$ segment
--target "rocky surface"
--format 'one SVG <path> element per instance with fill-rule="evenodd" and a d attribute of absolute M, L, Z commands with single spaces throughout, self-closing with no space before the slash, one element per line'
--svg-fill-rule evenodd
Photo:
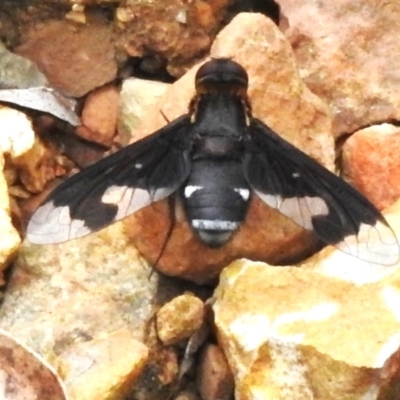
<path fill-rule="evenodd" d="M 346 178 L 383 210 L 398 198 L 398 108 L 398 47 L 399 5 L 393 0 L 383 4 L 370 0 L 328 2 L 279 0 L 283 14 L 279 29 L 263 15 L 240 14 L 215 38 L 229 3 L 225 0 L 181 2 L 103 1 L 31 0 L 29 10 L 6 0 L 0 4 L 0 35 L 8 47 L 35 60 L 54 87 L 80 98 L 83 125 L 77 130 L 85 142 L 71 134 L 75 129 L 40 112 L 0 110 L 0 147 L 2 176 L 0 180 L 1 242 L 8 250 L 0 255 L 0 271 L 15 257 L 20 240 L 9 214 L 21 233 L 25 212 L 20 199 L 28 199 L 30 212 L 41 198 L 29 198 L 32 192 L 44 196 L 55 184 L 55 176 L 68 175 L 102 157 L 104 145 L 113 149 L 151 133 L 186 112 L 194 90 L 194 74 L 207 57 L 231 57 L 245 67 L 250 77 L 249 95 L 254 114 L 291 142 L 334 171 L 335 149 L 332 133 L 337 137 L 359 130 L 344 144 L 342 168 Z M 183 351 L 181 338 L 190 335 L 198 326 L 201 306 L 174 316 L 181 298 L 171 301 L 159 315 L 165 343 L 179 342 L 177 346 L 161 347 L 154 329 L 156 310 L 184 290 L 179 282 L 154 275 L 133 247 L 133 242 L 151 263 L 158 257 L 169 228 L 168 207 L 164 201 L 92 236 L 58 246 L 23 246 L 0 310 L 0 325 L 41 354 L 60 370 L 73 399 L 109 399 L 134 398 L 157 400 L 175 392 L 174 400 L 204 400 L 231 397 L 231 379 L 222 349 L 235 376 L 236 400 L 261 398 L 308 399 L 352 398 L 398 400 L 399 365 L 398 266 L 385 267 L 369 264 L 329 247 L 295 267 L 273 268 L 260 263 L 238 262 L 226 270 L 215 295 L 215 308 L 220 349 L 214 345 L 213 331 L 199 359 L 195 354 L 203 340 L 194 343 L 180 367 Z M 254 201 L 246 225 L 223 250 L 211 250 L 201 245 L 185 222 L 179 203 L 176 209 L 177 224 L 158 267 L 167 274 L 182 276 L 201 284 L 214 279 L 228 263 L 239 257 L 285 264 L 304 257 L 314 246 L 313 238 L 273 210 Z M 43 78 L 33 65 L 3 51 L 1 85 L 15 82 L 3 62 L 20 63 L 29 84 Z M 173 85 L 125 77 L 132 75 L 161 76 L 169 83 L 172 75 L 180 76 L 193 64 L 197 65 Z M 400 223 L 398 204 L 385 211 L 389 222 L 398 234 Z M 197 388 L 192 370 L 184 369 L 195 360 Z M 114 137 L 118 110 L 118 135 Z M 116 88 L 122 79 L 121 94 Z"/>
<path fill-rule="evenodd" d="M 122 65 L 131 58 L 152 60 L 174 76 L 180 76 L 197 60 L 203 57 L 208 51 L 217 32 L 223 23 L 231 0 L 193 1 L 184 3 L 180 0 L 148 1 L 60 1 L 56 0 L 30 1 L 28 7 L 6 0 L 0 6 L 0 35 L 13 47 L 18 47 L 31 58 L 40 61 L 40 66 L 51 81 L 59 87 L 64 87 L 67 93 L 83 94 L 99 85 L 99 79 L 104 82 L 111 70 L 113 56 Z M 83 70 L 90 71 L 90 74 L 82 74 Z M 147 70 L 145 61 L 142 69 Z M 98 31 L 98 36 L 91 34 Z M 77 86 L 82 80 L 82 87 Z"/>
<path fill-rule="evenodd" d="M 400 32 L 400 3 L 391 0 L 384 6 L 375 0 L 360 0 L 352 1 L 342 0 L 333 2 L 312 0 L 300 3 L 295 0 L 280 0 L 281 11 L 286 20 L 285 33 L 293 47 L 301 76 L 310 89 L 329 104 L 333 113 L 333 130 L 336 136 L 352 132 L 368 125 L 400 118 L 400 99 L 399 92 L 400 73 L 396 65 L 399 57 L 398 40 Z"/>
<path fill-rule="evenodd" d="M 119 6 L 116 10 L 115 15 L 117 20 L 116 29 L 118 33 L 118 46 L 123 48 L 130 57 L 142 57 L 148 54 L 156 54 L 162 59 L 167 59 L 167 71 L 174 76 L 180 76 L 187 69 L 188 61 L 202 58 L 209 49 L 216 32 L 224 15 L 224 11 L 230 3 L 228 0 L 215 0 L 206 2 L 197 0 L 183 4 L 180 0 L 167 0 L 169 1 L 141 2 L 128 2 Z"/>
<path fill-rule="evenodd" d="M 109 229 L 74 242 L 40 247 L 27 244 L 22 249 L 0 311 L 0 326 L 25 344 L 39 353 L 60 372 L 73 399 L 121 398 L 128 392 L 145 366 L 148 370 L 147 377 L 156 381 L 161 376 L 168 376 L 168 363 L 157 361 L 163 352 L 158 349 L 158 354 L 149 355 L 148 345 L 154 352 L 157 347 L 151 318 L 157 307 L 176 295 L 178 287 L 161 280 L 156 272 L 150 277 L 151 270 L 139 256 L 134 248 L 127 243 L 120 224 L 116 224 Z M 153 386 L 153 399 L 160 395 L 159 390 L 166 389 L 160 382 L 158 390 Z"/>

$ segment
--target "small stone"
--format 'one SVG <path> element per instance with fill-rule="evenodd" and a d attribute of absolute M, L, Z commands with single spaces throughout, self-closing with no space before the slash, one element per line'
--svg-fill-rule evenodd
<path fill-rule="evenodd" d="M 166 345 L 171 345 L 176 343 L 193 335 L 200 327 L 203 321 L 204 315 L 204 303 L 198 298 L 191 294 L 187 293 L 175 298 L 161 308 L 157 314 L 157 330 L 160 340 Z"/>
<path fill-rule="evenodd" d="M 16 88 L 20 89 L 33 87 L 46 86 L 48 83 L 46 78 L 33 62 L 28 59 L 15 54 L 7 50 L 5 46 L 0 41 L 0 85 L 1 89 L 10 88 Z M 5 27 L 1 24 L 0 29 Z"/>
<path fill-rule="evenodd" d="M 202 400 L 229 400 L 232 398 L 234 389 L 234 378 L 224 355 L 219 347 L 213 344 L 208 344 L 203 350 L 200 356 L 200 361 L 197 373 L 197 382 L 198 390 L 201 396 Z"/>
<path fill-rule="evenodd" d="M 55 150 L 49 147 L 45 146 L 39 137 L 36 137 L 34 144 L 30 150 L 13 160 L 14 165 L 18 168 L 20 179 L 26 189 L 33 193 L 37 193 L 42 191 L 48 183 L 63 172 L 63 169 L 59 166 L 57 161 L 58 155 Z"/>
<path fill-rule="evenodd" d="M 94 90 L 86 98 L 82 112 L 81 120 L 84 127 L 89 128 L 81 130 L 77 129 L 77 134 L 86 140 L 98 143 L 108 147 L 112 144 L 116 131 L 117 121 L 119 109 L 119 91 L 117 87 L 113 85 L 107 85 Z"/>
<path fill-rule="evenodd" d="M 71 11 L 67 13 L 66 12 L 65 18 L 76 23 L 84 24 L 88 21 L 87 20 L 84 10 L 84 7 L 74 7 L 78 5 L 74 5 Z"/>
<path fill-rule="evenodd" d="M 82 400 L 124 398 L 129 394 L 131 389 L 148 360 L 148 348 L 142 343 L 136 340 L 128 329 L 123 329 L 94 340 L 84 341 L 76 345 L 72 351 L 68 351 L 62 354 L 58 361 L 60 370 L 69 371 L 68 377 L 65 381 L 69 393 L 73 399 Z M 71 369 L 80 371 L 76 375 L 70 374 Z"/>
<path fill-rule="evenodd" d="M 343 176 L 372 202 L 379 209 L 383 209 L 389 206 L 400 197 L 400 159 L 398 155 L 400 154 L 400 128 L 390 124 L 381 124 L 362 129 L 356 132 L 345 142 L 342 152 Z"/>
<path fill-rule="evenodd" d="M 153 108 L 156 112 L 158 111 L 161 115 L 162 109 L 158 108 L 157 104 L 164 94 L 170 85 L 165 83 L 157 82 L 142 79 L 130 78 L 123 81 L 120 96 L 120 105 L 118 121 L 118 131 L 121 143 L 126 145 L 133 139 L 138 138 L 135 131 L 139 125 L 149 113 L 149 109 Z"/>
<path fill-rule="evenodd" d="M 135 16 L 132 10 L 128 7 L 118 7 L 116 10 L 116 16 L 117 20 L 123 23 L 126 23 L 132 21 L 135 17 Z"/>
<path fill-rule="evenodd" d="M 15 52 L 35 62 L 48 79 L 51 86 L 65 94 L 74 97 L 81 97 L 90 91 L 115 79 L 117 72 L 117 65 L 115 60 L 111 28 L 104 24 L 94 23 L 78 25 L 65 20 L 59 21 L 49 21 L 33 24 L 33 28 L 27 32 L 26 39 L 21 46 L 15 49 Z"/>

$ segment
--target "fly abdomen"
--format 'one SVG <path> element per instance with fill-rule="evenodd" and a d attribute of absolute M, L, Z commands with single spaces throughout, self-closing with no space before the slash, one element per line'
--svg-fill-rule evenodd
<path fill-rule="evenodd" d="M 210 158 L 193 161 L 192 172 L 188 181 L 181 190 L 181 195 L 188 220 L 192 228 L 204 243 L 211 247 L 219 247 L 225 244 L 239 227 L 245 218 L 250 198 L 250 190 L 244 178 L 241 163 L 237 161 L 230 161 Z"/>

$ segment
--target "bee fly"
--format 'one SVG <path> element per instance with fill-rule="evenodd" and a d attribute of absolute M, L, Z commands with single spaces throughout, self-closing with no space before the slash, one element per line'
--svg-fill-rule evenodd
<path fill-rule="evenodd" d="M 178 196 L 182 202 L 187 219 L 194 232 L 205 245 L 216 249 L 226 244 L 245 221 L 249 205 L 253 197 L 257 197 L 268 206 L 275 208 L 302 227 L 313 232 L 325 243 L 334 245 L 343 251 L 364 260 L 379 264 L 395 264 L 399 258 L 399 246 L 395 235 L 377 208 L 356 190 L 305 154 L 281 138 L 259 119 L 253 117 L 247 97 L 248 76 L 244 68 L 232 60 L 221 58 L 207 62 L 198 70 L 195 81 L 196 94 L 190 104 L 188 112 L 151 135 L 98 162 L 69 179 L 55 189 L 35 212 L 28 225 L 27 236 L 29 241 L 41 244 L 62 242 L 92 233 L 153 203 L 171 196 Z"/>

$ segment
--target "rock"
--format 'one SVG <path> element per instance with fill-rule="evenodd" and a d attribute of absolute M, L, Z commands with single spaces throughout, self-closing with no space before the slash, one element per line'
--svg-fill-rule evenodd
<path fill-rule="evenodd" d="M 74 97 L 81 97 L 90 91 L 115 79 L 117 71 L 117 66 L 114 56 L 114 48 L 112 42 L 112 33 L 109 27 L 100 23 L 93 23 L 82 25 L 76 25 L 65 20 L 61 21 L 48 21 L 34 24 L 33 28 L 26 33 L 26 37 L 22 45 L 15 49 L 16 53 L 28 58 L 37 64 L 39 68 L 47 77 L 51 86 L 65 94 Z"/>
<path fill-rule="evenodd" d="M 117 87 L 113 85 L 106 85 L 97 89 L 96 89 L 86 97 L 81 117 L 82 123 L 85 129 L 77 129 L 76 132 L 79 136 L 85 139 L 105 146 L 110 147 L 113 141 L 116 131 L 119 108 L 119 91 Z"/>
<path fill-rule="evenodd" d="M 156 55 L 160 58 L 168 60 L 167 71 L 174 76 L 180 76 L 194 60 L 203 56 L 209 49 L 221 22 L 225 11 L 230 2 L 226 0 L 208 1 L 198 0 L 184 4 L 179 0 L 167 0 L 162 2 L 129 2 L 125 4 L 120 4 L 116 11 L 116 28 L 118 41 L 117 46 L 127 52 L 128 56 L 141 58 L 148 55 Z"/>
<path fill-rule="evenodd" d="M 170 85 L 165 83 L 158 82 L 134 78 L 130 78 L 123 81 L 120 96 L 120 108 L 118 120 L 118 132 L 121 137 L 121 142 L 126 146 L 132 138 L 132 135 L 136 135 L 135 130 L 143 120 L 149 112 L 149 108 L 156 107 L 156 105 L 160 99 L 165 93 L 167 89 Z"/>
<path fill-rule="evenodd" d="M 331 277 L 319 272 L 314 260 L 303 268 L 289 267 L 273 267 L 266 264 L 243 260 L 234 262 L 221 273 L 220 284 L 215 293 L 214 312 L 218 338 L 235 378 L 235 400 L 276 399 L 314 399 L 329 400 L 349 398 L 356 400 L 366 398 L 392 400 L 398 399 L 398 382 L 400 374 L 400 319 L 397 307 L 400 295 L 399 264 L 394 274 L 366 284 L 360 284 Z M 351 257 L 347 256 L 345 267 L 352 270 Z"/>
<path fill-rule="evenodd" d="M 398 58 L 398 46 L 400 31 L 400 3 L 391 0 L 383 7 L 373 0 L 322 2 L 315 0 L 300 2 L 293 0 L 280 0 L 281 11 L 289 26 L 285 33 L 293 47 L 300 70 L 301 75 L 310 89 L 328 103 L 334 114 L 333 124 L 335 136 L 355 131 L 363 127 L 383 121 L 398 120 L 400 116 L 400 73 L 396 65 Z"/>
<path fill-rule="evenodd" d="M 32 399 L 51 400 L 68 400 L 65 387 L 58 374 L 59 373 L 34 352 L 17 341 L 5 331 L 0 329 L 0 371 L 2 378 L 0 384 L 0 391 L 2 400 Z"/>
<path fill-rule="evenodd" d="M 0 137 L 0 151 L 3 153 L 7 153 L 13 159 L 21 156 L 31 149 L 35 141 L 35 134 L 33 130 L 31 120 L 23 112 L 4 106 L 0 106 L 0 126 L 2 133 Z"/>
<path fill-rule="evenodd" d="M 0 244 L 0 284 L 3 286 L 4 282 L 2 273 L 14 259 L 17 254 L 21 240 L 19 235 L 12 222 L 11 218 L 10 205 L 7 183 L 3 173 L 4 166 L 5 162 L 2 151 L 0 151 L 0 224 L 1 239 Z"/>
<path fill-rule="evenodd" d="M 170 302 L 164 305 L 157 313 L 157 331 L 160 339 L 164 345 L 171 345 L 177 343 L 182 340 L 190 337 L 199 329 L 203 322 L 204 318 L 204 305 L 202 301 L 192 294 L 188 293 L 176 297 Z"/>
<path fill-rule="evenodd" d="M 93 24 L 105 24 L 113 34 L 112 47 L 122 64 L 128 57 L 141 58 L 157 58 L 172 76 L 179 77 L 197 60 L 207 53 L 216 34 L 226 22 L 228 9 L 233 1 L 227 0 L 195 0 L 188 2 L 177 0 L 151 1 L 119 1 L 87 0 L 72 1 L 68 0 L 43 0 L 24 4 L 9 2 L 0 5 L 0 35 L 11 48 L 21 43 L 25 48 L 25 41 L 36 35 L 33 31 L 41 31 L 46 24 L 56 20 L 77 30 L 86 30 Z M 66 60 L 67 67 L 73 67 L 71 60 Z M 64 47 L 70 47 L 70 41 L 64 41 Z M 93 47 L 103 46 L 100 40 Z M 62 32 L 57 36 L 63 36 Z"/>
<path fill-rule="evenodd" d="M 69 388 L 69 392 L 72 399 L 86 400 L 101 399 L 123 398 L 129 394 L 133 385 L 142 371 L 148 358 L 148 348 L 142 343 L 134 339 L 133 334 L 127 329 L 120 330 L 103 336 L 96 339 L 77 343 L 73 349 L 61 354 L 58 361 L 59 370 L 74 368 L 74 372 L 69 374 L 65 383 Z"/>
<path fill-rule="evenodd" d="M 197 380 L 198 390 L 201 396 L 202 400 L 212 400 L 216 399 L 223 400 L 229 400 L 232 398 L 234 389 L 234 380 L 228 364 L 224 355 L 219 347 L 213 344 L 208 344 L 203 350 L 200 357 L 199 367 L 197 373 Z"/>
<path fill-rule="evenodd" d="M 31 120 L 23 112 L 10 108 L 0 106 L 0 129 L 2 133 L 0 139 L 1 171 L 4 167 L 4 155 L 7 161 L 6 168 L 2 177 L 2 194 L 4 198 L 0 207 L 3 213 L 2 224 L 2 233 L 8 232 L 8 239 L 2 241 L 4 251 L 1 265 L 4 269 L 16 253 L 21 240 L 16 228 L 21 232 L 25 231 L 26 222 L 24 217 L 17 206 L 14 198 L 9 199 L 8 196 L 27 198 L 30 194 L 42 191 L 49 181 L 53 180 L 58 175 L 66 171 L 58 165 L 58 156 L 51 148 L 46 146 L 35 134 Z M 11 224 L 10 213 L 13 219 Z"/>
<path fill-rule="evenodd" d="M 18 88 L 20 89 L 47 85 L 47 80 L 43 73 L 39 71 L 35 64 L 25 58 L 12 53 L 6 49 L 4 45 L 0 42 L 0 89 L 11 88 Z"/>
<path fill-rule="evenodd" d="M 14 165 L 18 168 L 21 181 L 26 189 L 33 193 L 37 193 L 43 190 L 48 182 L 52 181 L 56 177 L 61 175 L 66 172 L 58 163 L 56 158 L 54 149 L 45 146 L 43 142 L 38 138 L 36 138 L 33 147 L 27 152 L 14 160 Z"/>
<path fill-rule="evenodd" d="M 388 124 L 381 124 L 362 129 L 354 133 L 344 144 L 342 153 L 343 175 L 346 179 L 375 204 L 379 209 L 383 209 L 387 207 L 400 197 L 400 161 L 398 155 L 400 151 L 400 128 L 396 126 Z"/>
<path fill-rule="evenodd" d="M 10 204 L 7 180 L 11 174 L 16 176 L 16 169 L 15 165 L 7 167 L 7 172 L 3 172 L 5 168 L 5 155 L 14 164 L 18 158 L 26 154 L 33 145 L 35 138 L 31 122 L 22 112 L 6 107 L 0 107 L 0 172 L 0 232 L 2 232 L 2 239 L 0 242 L 0 271 L 4 270 L 16 256 L 21 240 L 19 234 L 13 225 L 10 213 Z"/>
<path fill-rule="evenodd" d="M 25 188 L 31 192 L 36 193 L 42 191 L 48 182 L 52 180 L 58 175 L 62 175 L 65 171 L 58 163 L 58 154 L 50 147 L 45 145 L 41 139 L 35 136 L 35 132 L 32 126 L 32 121 L 23 112 L 6 107 L 0 108 L 0 128 L 2 132 L 0 140 L 0 152 L 7 154 L 10 158 L 12 169 L 14 169 Z"/>
<path fill-rule="evenodd" d="M 170 399 L 175 392 L 176 388 L 175 383 L 176 383 L 179 366 L 178 365 L 178 358 L 176 349 L 172 347 L 158 347 L 153 347 L 153 348 L 150 354 L 150 362 L 148 362 L 138 380 L 137 380 L 132 388 L 130 398 L 135 399 L 151 400 Z"/>
<path fill-rule="evenodd" d="M 26 243 L 22 247 L 0 311 L 0 326 L 22 342 L 36 351 L 55 367 L 60 367 L 70 393 L 74 393 L 74 399 L 96 398 L 96 400 L 119 398 L 125 393 L 127 385 L 133 390 L 132 383 L 146 359 L 146 345 L 152 352 L 147 360 L 145 370 L 157 371 L 157 376 L 170 376 L 171 372 L 165 372 L 162 368 L 171 368 L 170 363 L 154 364 L 161 353 L 158 349 L 156 335 L 149 322 L 158 306 L 177 294 L 180 289 L 171 282 L 167 282 L 155 272 L 150 276 L 151 270 L 127 241 L 122 229 L 122 224 L 117 223 L 102 231 L 77 240 L 58 245 L 36 246 Z M 159 398 L 164 398 L 166 389 L 161 382 L 155 389 L 154 380 L 150 380 L 152 393 Z M 98 378 L 109 372 L 108 378 Z M 177 375 L 177 365 L 174 370 Z M 94 397 L 88 395 L 96 393 Z"/>
<path fill-rule="evenodd" d="M 246 68 L 250 77 L 250 85 L 249 92 L 255 115 L 260 118 L 288 140 L 317 159 L 329 168 L 333 169 L 334 151 L 333 139 L 331 135 L 331 119 L 328 109 L 321 100 L 311 93 L 299 78 L 292 52 L 286 39 L 275 25 L 267 18 L 257 14 L 239 14 L 218 36 L 211 50 L 211 57 L 231 57 Z M 227 245 L 220 249 L 211 249 L 200 243 L 187 224 L 181 206 L 177 205 L 175 226 L 164 252 L 158 263 L 158 269 L 168 275 L 176 275 L 202 283 L 213 280 L 226 264 L 237 258 L 243 257 L 275 263 L 280 263 L 302 257 L 314 246 L 313 238 L 278 212 L 267 207 L 255 198 L 251 205 L 246 222 Z M 155 262 L 164 243 L 170 224 L 168 205 L 163 201 L 135 214 L 126 220 L 127 233 L 146 259 Z M 194 79 L 198 65 L 169 88 L 160 103 L 154 106 L 134 136 L 143 137 L 165 125 L 165 115 L 170 121 L 187 112 L 189 103 L 194 93 Z"/>

